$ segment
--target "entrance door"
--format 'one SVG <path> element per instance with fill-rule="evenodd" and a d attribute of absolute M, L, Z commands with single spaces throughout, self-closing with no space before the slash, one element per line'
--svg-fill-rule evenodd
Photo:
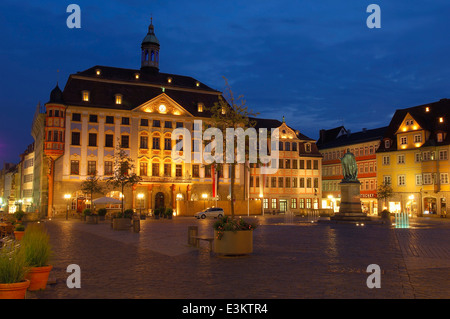
<path fill-rule="evenodd" d="M 155 197 L 155 209 L 162 208 L 160 207 L 165 207 L 164 204 L 164 194 L 162 192 L 158 192 Z"/>
<path fill-rule="evenodd" d="M 283 199 L 285 200 L 280 200 L 279 202 L 280 208 L 280 212 L 286 212 L 287 208 L 287 200 Z"/>

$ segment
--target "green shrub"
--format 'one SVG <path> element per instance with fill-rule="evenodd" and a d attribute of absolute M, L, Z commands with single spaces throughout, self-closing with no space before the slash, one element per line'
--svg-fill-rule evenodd
<path fill-rule="evenodd" d="M 123 214 L 124 219 L 125 218 L 129 218 L 131 219 L 133 217 L 134 211 L 131 209 L 126 209 Z"/>
<path fill-rule="evenodd" d="M 52 250 L 49 239 L 49 236 L 46 230 L 42 224 L 36 224 L 38 223 L 28 225 L 21 242 L 22 246 L 24 250 L 27 264 L 31 267 L 39 267 L 48 266 L 50 258 L 52 254 Z"/>
<path fill-rule="evenodd" d="M 166 216 L 172 216 L 173 214 L 173 209 L 171 208 L 167 208 L 165 211 Z"/>
<path fill-rule="evenodd" d="M 25 213 L 22 211 L 18 211 L 14 213 L 14 216 L 16 220 L 22 220 L 23 216 L 24 218 Z"/>
<path fill-rule="evenodd" d="M 15 228 L 15 231 L 25 231 L 25 228 L 23 224 L 17 224 Z"/>
<path fill-rule="evenodd" d="M 86 216 L 91 216 L 92 214 L 92 213 L 91 209 L 84 209 L 83 211 L 83 215 Z"/>
<path fill-rule="evenodd" d="M 105 216 L 107 212 L 107 209 L 105 208 L 99 208 L 97 212 L 99 216 Z"/>
<path fill-rule="evenodd" d="M 17 283 L 23 281 L 28 270 L 25 256 L 23 246 L 15 245 L 14 243 L 10 243 L 0 249 L 0 283 L 5 284 Z"/>

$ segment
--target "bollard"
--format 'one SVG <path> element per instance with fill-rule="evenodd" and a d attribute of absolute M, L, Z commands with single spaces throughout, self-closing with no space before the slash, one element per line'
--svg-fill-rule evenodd
<path fill-rule="evenodd" d="M 195 246 L 197 246 L 197 242 L 198 240 L 193 237 L 198 237 L 198 226 L 188 226 L 188 245 Z"/>
<path fill-rule="evenodd" d="M 133 214 L 133 232 L 138 233 L 140 232 L 140 219 L 138 215 L 137 217 L 136 213 L 134 216 Z"/>

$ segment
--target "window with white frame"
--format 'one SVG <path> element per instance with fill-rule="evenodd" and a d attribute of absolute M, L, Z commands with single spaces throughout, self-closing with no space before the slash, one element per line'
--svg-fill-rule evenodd
<path fill-rule="evenodd" d="M 448 151 L 446 150 L 440 150 L 439 153 L 439 160 L 448 160 Z"/>
<path fill-rule="evenodd" d="M 432 174 L 430 173 L 424 173 L 423 176 L 423 183 L 424 185 L 428 185 L 432 184 Z"/>
<path fill-rule="evenodd" d="M 415 177 L 415 184 L 418 186 L 422 185 L 422 174 L 416 174 Z"/>
<path fill-rule="evenodd" d="M 447 184 L 449 183 L 448 174 L 449 173 L 441 173 L 440 176 L 440 183 L 443 184 Z"/>
<path fill-rule="evenodd" d="M 417 134 L 415 135 L 414 136 L 414 143 L 420 143 L 422 142 L 422 138 L 421 134 Z"/>
<path fill-rule="evenodd" d="M 398 175 L 398 186 L 403 186 L 407 183 L 404 182 L 406 182 L 405 175 Z"/>
<path fill-rule="evenodd" d="M 400 136 L 400 144 L 402 145 L 406 145 L 407 143 L 407 137 L 406 136 L 402 136 L 401 138 Z"/>
<path fill-rule="evenodd" d="M 383 162 L 382 161 L 383 165 L 390 165 L 390 156 L 383 156 L 383 160 L 382 158 Z"/>
<path fill-rule="evenodd" d="M 405 155 L 403 154 L 401 154 L 397 156 L 397 163 L 400 164 L 405 164 Z"/>
<path fill-rule="evenodd" d="M 417 163 L 421 162 L 421 153 L 417 152 L 419 153 L 415 153 L 414 155 L 415 163 Z"/>
<path fill-rule="evenodd" d="M 383 180 L 385 184 L 389 184 L 390 186 L 391 182 L 391 176 L 389 175 L 384 175 L 383 178 Z"/>
<path fill-rule="evenodd" d="M 390 140 L 385 140 L 384 142 L 385 144 L 385 148 L 390 148 Z"/>

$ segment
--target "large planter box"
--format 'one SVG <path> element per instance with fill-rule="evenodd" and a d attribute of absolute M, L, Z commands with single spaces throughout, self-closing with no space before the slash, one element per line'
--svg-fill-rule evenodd
<path fill-rule="evenodd" d="M 249 230 L 242 231 L 225 231 L 221 239 L 217 238 L 218 234 L 217 231 L 214 231 L 214 240 L 213 251 L 218 254 L 223 255 L 245 255 L 249 254 L 253 252 L 253 231 Z"/>
<path fill-rule="evenodd" d="M 113 221 L 113 229 L 116 230 L 129 230 L 131 226 L 131 219 L 129 218 L 114 218 Z"/>
<path fill-rule="evenodd" d="M 39 221 L 39 213 L 37 212 L 28 212 L 27 214 L 26 212 L 22 220 L 25 222 L 28 222 Z"/>
<path fill-rule="evenodd" d="M 98 216 L 96 215 L 92 215 L 90 216 L 86 216 L 86 224 L 98 224 Z"/>

